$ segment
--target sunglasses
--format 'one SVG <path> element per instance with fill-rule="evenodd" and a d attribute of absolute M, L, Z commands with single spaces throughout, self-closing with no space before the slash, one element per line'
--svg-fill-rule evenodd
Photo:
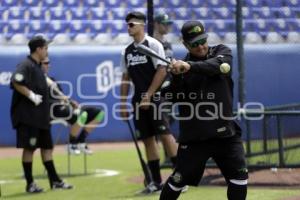
<path fill-rule="evenodd" d="M 136 25 L 144 25 L 144 23 L 134 22 L 129 22 L 131 23 L 127 23 L 128 27 L 132 28 L 133 27 Z"/>
<path fill-rule="evenodd" d="M 196 41 L 191 43 L 187 43 L 191 48 L 195 48 L 199 46 L 199 45 L 203 45 L 207 42 L 207 38 L 202 38 L 204 39 L 200 39 Z"/>
<path fill-rule="evenodd" d="M 47 62 L 42 62 L 42 64 L 49 65 L 50 63 L 50 61 L 45 61 Z"/>

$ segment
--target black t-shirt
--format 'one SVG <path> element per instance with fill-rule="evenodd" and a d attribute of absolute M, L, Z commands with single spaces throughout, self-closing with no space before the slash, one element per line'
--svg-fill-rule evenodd
<path fill-rule="evenodd" d="M 135 90 L 134 101 L 140 101 L 142 93 L 146 93 L 150 86 L 154 77 L 156 70 L 159 65 L 167 65 L 162 61 L 158 60 L 158 59 L 147 56 L 137 51 L 136 47 L 137 43 L 132 43 L 122 52 L 121 65 L 123 71 L 128 73 L 134 85 Z M 156 52 L 161 56 L 165 58 L 165 55 L 162 44 L 157 40 L 149 36 L 145 36 L 144 40 L 140 43 L 150 48 Z"/>
<path fill-rule="evenodd" d="M 223 63 L 228 63 L 231 67 L 232 61 L 232 56 L 231 51 L 226 45 L 216 45 L 218 46 L 209 47 L 208 55 L 203 58 L 197 58 L 190 54 L 187 54 L 185 60 L 191 65 L 191 69 L 186 73 L 179 75 L 173 76 L 173 80 L 170 87 L 174 97 L 173 101 L 187 103 L 190 105 L 179 105 L 179 111 L 180 117 L 190 118 L 188 119 L 180 120 L 180 129 L 179 142 L 194 142 L 201 141 L 213 138 L 220 138 L 229 137 L 233 135 L 238 127 L 232 119 L 229 118 L 233 116 L 232 110 L 233 98 L 233 81 L 231 77 L 232 69 L 227 73 L 220 71 L 220 65 Z"/>
<path fill-rule="evenodd" d="M 36 94 L 42 95 L 42 103 L 37 106 L 30 100 L 25 96 L 16 91 L 11 83 L 11 88 L 13 89 L 13 93 L 11 107 L 11 119 L 13 127 L 16 128 L 19 124 L 23 124 L 31 126 L 42 129 L 49 129 L 49 124 L 50 120 L 49 113 L 49 96 L 48 89 L 44 73 L 41 68 L 41 65 L 35 61 L 32 57 L 28 56 L 25 60 L 18 64 L 16 70 L 12 76 L 11 82 L 15 82 L 21 85 L 25 86 Z"/>
<path fill-rule="evenodd" d="M 171 43 L 166 40 L 163 41 L 159 40 L 163 46 L 166 56 L 167 59 L 171 60 L 173 57 L 173 51 Z"/>

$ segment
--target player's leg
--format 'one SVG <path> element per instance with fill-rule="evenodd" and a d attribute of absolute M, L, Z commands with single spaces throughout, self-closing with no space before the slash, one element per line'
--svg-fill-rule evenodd
<path fill-rule="evenodd" d="M 36 132 L 34 128 L 26 125 L 25 125 L 20 124 L 17 128 L 17 148 L 23 148 L 22 157 L 22 164 L 25 180 L 26 178 L 26 192 L 31 193 L 38 193 L 43 191 L 43 189 L 39 187 L 34 183 L 34 179 L 32 173 L 33 154 L 36 148 L 37 142 Z"/>
<path fill-rule="evenodd" d="M 197 186 L 202 178 L 205 167 L 206 162 L 209 157 L 209 152 L 205 148 L 206 145 L 197 144 L 191 145 L 180 144 L 178 149 L 177 160 L 176 168 L 172 174 L 168 179 L 164 185 L 163 189 L 160 196 L 160 200 L 176 200 L 180 195 L 180 194 L 187 184 L 188 185 Z"/>
<path fill-rule="evenodd" d="M 53 114 L 52 118 L 57 119 L 62 119 L 67 121 L 70 126 L 69 141 L 70 144 L 67 147 L 68 151 L 72 154 L 78 155 L 80 154 L 80 150 L 78 149 L 77 142 L 77 137 L 79 132 L 82 127 L 82 125 L 86 122 L 87 118 L 87 114 L 85 111 L 77 113 L 76 113 L 71 105 L 57 105 L 52 108 L 53 110 Z"/>
<path fill-rule="evenodd" d="M 134 122 L 135 125 L 137 138 L 142 140 L 145 147 L 146 156 L 148 164 L 149 169 L 151 173 L 153 181 L 154 181 L 154 187 L 151 186 L 153 185 L 148 185 L 151 187 L 146 187 L 144 191 L 141 193 L 151 193 L 157 191 L 161 189 L 161 184 L 162 180 L 160 170 L 159 147 L 156 140 L 155 135 L 155 130 L 150 122 L 154 119 L 149 114 L 150 110 L 139 110 L 139 114 L 135 113 Z"/>
<path fill-rule="evenodd" d="M 239 135 L 232 138 L 224 139 L 217 145 L 219 149 L 223 149 L 223 151 L 219 151 L 218 155 L 214 158 L 221 171 L 225 178 L 228 185 L 227 196 L 228 200 L 245 200 L 247 195 L 248 171 L 246 166 L 245 155 L 243 145 Z"/>
<path fill-rule="evenodd" d="M 92 152 L 92 150 L 87 147 L 86 140 L 87 136 L 97 127 L 97 125 L 103 121 L 105 113 L 101 109 L 94 107 L 83 107 L 82 110 L 83 111 L 87 112 L 87 120 L 85 126 L 84 126 L 76 140 L 79 145 L 79 149 L 83 152 L 87 154 L 91 154 Z"/>
<path fill-rule="evenodd" d="M 72 187 L 71 185 L 67 184 L 62 181 L 57 173 L 54 163 L 53 158 L 53 144 L 50 130 L 40 130 L 39 141 L 39 146 L 41 149 L 41 155 L 44 166 L 47 172 L 48 177 L 51 189 L 55 189 L 59 188 L 66 189 L 71 189 Z"/>
<path fill-rule="evenodd" d="M 153 120 L 153 126 L 156 132 L 160 137 L 161 141 L 168 156 L 171 160 L 174 169 L 176 163 L 176 159 L 178 146 L 174 137 L 171 133 L 170 131 L 169 124 L 167 120 L 167 116 L 163 114 L 162 113 L 161 120 L 158 115 L 156 120 Z"/>

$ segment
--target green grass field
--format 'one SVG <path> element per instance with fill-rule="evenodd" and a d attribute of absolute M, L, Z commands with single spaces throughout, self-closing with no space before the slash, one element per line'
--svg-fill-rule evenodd
<path fill-rule="evenodd" d="M 150 200 L 158 199 L 159 195 L 143 196 L 138 196 L 134 194 L 143 188 L 141 183 L 136 183 L 130 180 L 141 175 L 141 171 L 133 144 L 132 148 L 119 150 L 119 149 L 97 151 L 92 156 L 88 156 L 88 175 L 83 175 L 83 156 L 72 156 L 72 175 L 67 177 L 67 158 L 66 153 L 55 153 L 55 161 L 58 172 L 63 175 L 64 179 L 75 186 L 74 190 L 64 191 L 55 191 L 49 190 L 49 183 L 40 160 L 39 152 L 36 152 L 36 158 L 34 164 L 34 175 L 38 184 L 46 189 L 45 193 L 34 195 L 24 193 L 25 186 L 25 182 L 22 177 L 22 171 L 20 158 L 0 159 L 0 180 L 9 181 L 5 183 L 1 182 L 2 196 L 0 199 L 54 200 L 106 200 L 110 199 L 121 200 L 134 200 L 143 199 Z M 255 200 L 259 199 L 268 200 L 281 200 L 290 197 L 300 195 L 300 189 L 290 188 L 267 188 L 249 187 L 247 200 Z M 202 186 L 195 188 L 190 188 L 188 192 L 181 195 L 180 199 L 189 200 L 226 200 L 226 187 L 220 187 Z M 100 169 L 117 170 L 121 174 L 113 176 L 101 176 L 101 173 L 97 175 L 94 173 Z M 169 170 L 164 170 L 164 173 L 169 173 Z"/>

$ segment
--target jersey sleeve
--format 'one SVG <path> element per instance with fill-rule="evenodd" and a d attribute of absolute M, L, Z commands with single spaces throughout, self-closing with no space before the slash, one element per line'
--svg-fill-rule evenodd
<path fill-rule="evenodd" d="M 30 75 L 29 70 L 29 66 L 25 65 L 19 64 L 17 67 L 16 71 L 13 74 L 11 78 L 11 82 L 13 82 L 17 83 L 21 85 L 27 85 L 29 76 Z"/>
<path fill-rule="evenodd" d="M 158 41 L 154 39 L 149 41 L 149 48 L 150 48 L 156 52 L 160 57 L 165 58 L 166 58 L 166 57 L 162 44 Z M 166 66 L 167 64 L 164 62 L 156 58 L 152 57 L 151 58 L 153 63 L 155 68 L 156 68 L 160 65 Z"/>
<path fill-rule="evenodd" d="M 228 63 L 231 67 L 232 63 L 232 58 L 231 49 L 224 45 L 219 45 L 217 49 L 216 50 L 214 57 L 208 59 L 203 61 L 196 61 L 198 62 L 188 61 L 188 62 L 191 66 L 191 72 L 201 73 L 205 75 L 227 75 L 231 76 L 232 72 L 232 69 L 225 73 L 221 71 L 220 65 L 223 63 Z"/>
<path fill-rule="evenodd" d="M 126 60 L 125 62 L 125 49 L 123 49 L 121 53 L 121 58 L 120 62 L 121 72 L 126 73 L 128 72 Z"/>

